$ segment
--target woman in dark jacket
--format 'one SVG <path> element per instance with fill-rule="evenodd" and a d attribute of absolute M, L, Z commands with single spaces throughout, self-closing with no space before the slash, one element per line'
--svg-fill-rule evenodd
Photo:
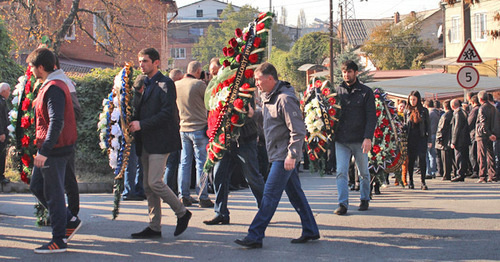
<path fill-rule="evenodd" d="M 427 148 L 431 146 L 430 125 L 429 113 L 427 109 L 422 106 L 421 97 L 419 91 L 412 91 L 408 97 L 408 101 L 405 113 L 405 124 L 408 136 L 408 164 L 409 188 L 414 190 L 413 173 L 416 158 L 418 157 L 421 174 L 421 190 L 427 190 L 428 188 L 425 183 L 426 165 L 426 158 Z"/>

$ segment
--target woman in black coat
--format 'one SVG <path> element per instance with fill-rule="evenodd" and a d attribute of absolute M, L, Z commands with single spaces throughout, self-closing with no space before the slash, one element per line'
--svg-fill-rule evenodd
<path fill-rule="evenodd" d="M 421 190 L 427 190 L 428 188 L 425 182 L 426 166 L 426 158 L 427 148 L 432 146 L 430 132 L 430 122 L 428 110 L 422 106 L 421 97 L 419 91 L 412 91 L 408 97 L 408 101 L 405 113 L 405 125 L 408 136 L 408 164 L 409 188 L 414 190 L 413 174 L 415 161 L 418 156 L 421 175 Z"/>

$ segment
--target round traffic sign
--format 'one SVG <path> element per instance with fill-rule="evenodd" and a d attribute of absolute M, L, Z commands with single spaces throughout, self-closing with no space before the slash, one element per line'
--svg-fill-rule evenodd
<path fill-rule="evenodd" d="M 457 73 L 457 80 L 460 85 L 461 86 L 466 89 L 470 89 L 474 87 L 478 84 L 479 80 L 479 74 L 475 67 L 471 66 L 462 66 Z"/>

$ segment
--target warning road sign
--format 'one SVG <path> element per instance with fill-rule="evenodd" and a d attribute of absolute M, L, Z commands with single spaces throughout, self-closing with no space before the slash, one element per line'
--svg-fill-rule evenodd
<path fill-rule="evenodd" d="M 457 60 L 458 63 L 482 63 L 482 60 L 470 39 L 468 39 L 465 44 Z"/>

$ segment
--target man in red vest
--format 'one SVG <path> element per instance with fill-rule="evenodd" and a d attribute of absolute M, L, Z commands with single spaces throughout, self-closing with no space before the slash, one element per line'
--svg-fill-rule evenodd
<path fill-rule="evenodd" d="M 65 252 L 67 247 L 67 225 L 71 225 L 70 236 L 81 226 L 81 222 L 74 223 L 72 214 L 66 207 L 64 191 L 64 184 L 65 172 L 69 156 L 74 152 L 74 145 L 77 139 L 76 123 L 71 96 L 68 87 L 65 82 L 54 74 L 56 59 L 52 51 L 45 48 L 38 48 L 31 53 L 26 60 L 29 65 L 34 76 L 43 83 L 36 98 L 33 102 L 36 118 L 36 140 L 32 141 L 35 137 L 30 137 L 30 143 L 36 143 L 38 151 L 34 159 L 34 165 L 30 188 L 33 193 L 38 199 L 49 211 L 52 230 L 52 239 L 49 243 L 35 249 L 35 253 L 56 253 Z"/>

